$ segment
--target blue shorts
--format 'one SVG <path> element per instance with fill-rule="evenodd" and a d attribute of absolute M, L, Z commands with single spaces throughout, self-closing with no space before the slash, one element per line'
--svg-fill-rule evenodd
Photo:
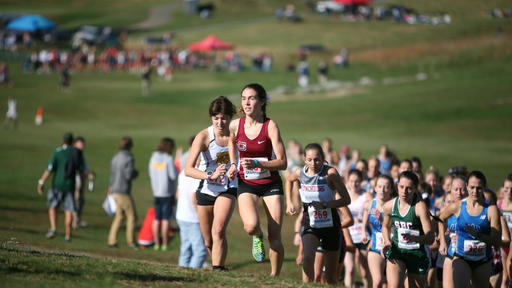
<path fill-rule="evenodd" d="M 164 220 L 171 220 L 173 202 L 170 197 L 154 197 L 155 219 L 159 221 Z"/>
<path fill-rule="evenodd" d="M 64 209 L 65 211 L 76 212 L 75 204 L 74 191 L 62 191 L 54 188 L 48 189 L 47 200 L 48 207 L 53 208 L 58 208 L 63 201 L 64 203 Z"/>

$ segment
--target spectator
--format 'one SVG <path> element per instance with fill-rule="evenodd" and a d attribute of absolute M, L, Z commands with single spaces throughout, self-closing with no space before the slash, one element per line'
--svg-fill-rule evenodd
<path fill-rule="evenodd" d="M 76 210 L 73 214 L 73 228 L 75 229 L 81 227 L 83 228 L 87 226 L 86 222 L 82 220 L 83 208 L 85 204 L 85 195 L 84 197 L 85 190 L 86 176 L 88 180 L 88 188 L 92 193 L 94 186 L 94 182 L 95 176 L 94 172 L 90 171 L 88 167 L 87 162 L 83 153 L 85 146 L 85 140 L 82 136 L 77 136 L 74 142 L 74 147 L 82 152 L 83 162 L 84 162 L 83 173 L 77 173 L 75 180 L 75 200 Z"/>
<path fill-rule="evenodd" d="M 4 123 L 4 128 L 8 129 L 6 128 L 13 127 L 15 130 L 17 127 L 17 102 L 15 97 L 11 95 L 8 98 L 7 104 L 8 108 L 6 113 L 6 117 Z"/>
<path fill-rule="evenodd" d="M 198 215 L 197 212 L 197 205 L 195 195 L 195 191 L 199 185 L 200 180 L 185 176 L 183 169 L 178 178 L 177 200 L 178 202 L 177 206 L 176 217 L 180 230 L 180 239 L 181 245 L 180 249 L 179 266 L 195 268 L 201 268 L 206 260 L 208 253 L 204 244 L 204 240 L 201 234 Z"/>
<path fill-rule="evenodd" d="M 318 78 L 320 85 L 324 86 L 327 84 L 328 80 L 328 78 L 327 77 L 329 68 L 326 62 L 320 62 L 318 66 Z"/>
<path fill-rule="evenodd" d="M 169 220 L 171 219 L 172 211 L 175 201 L 176 189 L 177 171 L 172 154 L 175 149 L 175 143 L 173 139 L 169 138 L 163 138 L 158 145 L 157 150 L 152 155 L 149 164 L 149 174 L 154 198 L 155 218 L 152 226 L 155 243 L 154 250 L 159 250 L 166 251 L 168 246 L 169 226 Z M 161 236 L 162 241 L 159 240 Z"/>
<path fill-rule="evenodd" d="M 138 172 L 135 168 L 135 161 L 131 152 L 133 145 L 132 137 L 123 137 L 119 144 L 119 151 L 113 158 L 111 162 L 110 183 L 108 189 L 108 194 L 113 195 L 116 205 L 116 213 L 109 232 L 108 241 L 108 246 L 112 248 L 117 246 L 117 234 L 124 216 L 122 215 L 126 215 L 126 239 L 128 246 L 134 250 L 138 250 L 138 249 L 134 241 L 134 231 L 137 217 L 136 214 L 135 204 L 131 192 L 132 180 L 138 176 Z"/>
<path fill-rule="evenodd" d="M 55 149 L 51 156 L 47 170 L 46 169 L 38 182 L 37 191 L 39 195 L 43 195 L 43 189 L 45 181 L 53 174 L 52 183 L 51 187 L 48 191 L 48 211 L 50 224 L 50 228 L 46 235 L 47 239 L 55 237 L 57 230 L 56 221 L 57 223 L 57 210 L 61 203 L 64 202 L 65 218 L 65 236 L 64 240 L 67 242 L 71 241 L 72 213 L 76 211 L 74 195 L 75 181 L 75 177 L 77 173 L 83 173 L 84 169 L 84 163 L 81 151 L 71 146 L 74 136 L 70 133 L 65 133 L 63 137 L 62 146 Z"/>

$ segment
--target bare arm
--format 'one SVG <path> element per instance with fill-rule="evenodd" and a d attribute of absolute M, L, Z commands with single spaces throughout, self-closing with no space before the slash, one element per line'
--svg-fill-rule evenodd
<path fill-rule="evenodd" d="M 371 201 L 367 202 L 365 204 L 363 215 L 362 223 L 363 227 L 367 227 L 369 216 L 369 212 L 371 205 Z M 367 237 L 367 233 L 363 233 L 362 239 L 362 243 L 368 243 L 369 239 Z"/>
<path fill-rule="evenodd" d="M 44 184 L 48 178 L 49 178 L 52 173 L 51 171 L 47 170 L 45 170 L 42 175 L 38 182 L 37 191 L 38 194 L 41 195 L 43 194 L 43 188 Z"/>
<path fill-rule="evenodd" d="M 339 208 L 338 208 L 341 213 L 341 228 L 345 229 L 353 225 L 354 224 L 354 220 L 352 215 L 348 207 L 344 206 Z M 349 234 L 350 236 L 350 233 Z"/>
<path fill-rule="evenodd" d="M 432 228 L 432 222 L 431 224 L 430 214 L 424 202 L 420 201 L 420 202 L 416 203 L 416 207 L 415 212 L 416 212 L 416 216 L 420 218 L 421 223 L 424 235 L 414 236 L 412 235 L 404 236 L 404 238 L 407 238 L 412 241 L 422 244 L 430 245 L 434 242 L 435 238 L 435 234 Z"/>
<path fill-rule="evenodd" d="M 299 210 L 299 199 L 298 194 L 299 176 L 300 171 L 298 168 L 297 170 L 289 174 L 287 178 L 286 179 L 287 185 L 285 185 L 286 191 L 285 190 L 286 202 L 286 213 L 290 215 L 292 215 L 296 214 Z"/>
<path fill-rule="evenodd" d="M 236 136 L 238 131 L 239 119 L 236 119 L 232 121 L 231 120 L 229 128 L 230 132 L 230 138 L 228 144 L 230 163 L 230 167 L 228 168 L 227 175 L 230 179 L 234 179 L 237 169 L 236 165 L 237 157 L 237 153 L 236 140 Z"/>

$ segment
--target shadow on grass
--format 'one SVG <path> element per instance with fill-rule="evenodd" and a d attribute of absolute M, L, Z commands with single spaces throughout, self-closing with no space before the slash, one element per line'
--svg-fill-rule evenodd
<path fill-rule="evenodd" d="M 30 229 L 25 228 L 13 227 L 0 226 L 0 230 L 7 231 L 13 231 L 26 233 L 36 235 L 42 235 L 43 238 L 46 232 L 46 231 Z"/>
<path fill-rule="evenodd" d="M 230 269 L 233 270 L 234 270 L 245 267 L 250 265 L 257 264 L 259 264 L 254 260 L 249 260 L 249 261 L 234 263 L 230 265 Z M 293 258 L 285 258 L 282 263 L 287 262 L 295 262 L 295 259 Z M 261 262 L 262 263 L 269 263 L 269 259 L 268 258 Z"/>
<path fill-rule="evenodd" d="M 171 276 L 167 276 L 155 274 L 143 274 L 139 273 L 123 272 L 119 272 L 114 274 L 126 280 L 136 281 L 147 282 L 159 281 L 174 282 L 197 282 L 190 278 Z"/>
<path fill-rule="evenodd" d="M 82 273 L 78 273 L 69 271 L 54 269 L 49 270 L 35 269 L 27 269 L 19 267 L 9 267 L 6 269 L 8 274 L 13 274 L 17 273 L 22 274 L 27 274 L 44 275 L 46 276 L 51 275 L 55 275 L 67 277 L 80 277 Z"/>

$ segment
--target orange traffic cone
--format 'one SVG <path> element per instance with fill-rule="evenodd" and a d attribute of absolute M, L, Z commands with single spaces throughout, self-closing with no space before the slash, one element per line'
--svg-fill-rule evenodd
<path fill-rule="evenodd" d="M 37 107 L 35 119 L 35 123 L 38 127 L 39 126 L 43 124 L 43 115 L 44 111 L 42 106 L 40 105 Z"/>

